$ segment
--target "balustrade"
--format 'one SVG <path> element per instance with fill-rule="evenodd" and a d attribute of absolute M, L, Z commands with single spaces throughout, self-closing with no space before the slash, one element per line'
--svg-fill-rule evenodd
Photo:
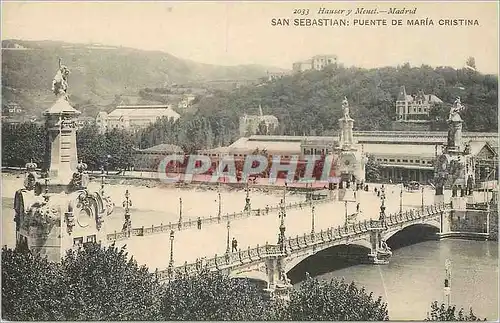
<path fill-rule="evenodd" d="M 312 244 L 316 246 L 317 242 L 322 243 L 340 238 L 345 238 L 347 243 L 350 240 L 352 235 L 360 234 L 375 229 L 382 229 L 380 221 L 371 219 L 333 228 L 331 227 L 318 232 L 309 234 L 305 233 L 300 238 L 297 234 L 295 238 L 287 238 L 284 243 L 288 244 L 288 248 L 291 252 L 306 248 Z M 240 250 L 235 253 L 231 253 L 220 256 L 216 255 L 212 258 L 205 260 L 205 268 L 220 270 L 222 265 L 227 268 L 247 262 L 251 262 L 260 261 L 264 258 L 271 256 L 277 256 L 283 254 L 279 245 L 270 245 L 267 241 L 264 246 L 257 246 L 253 248 L 248 247 L 245 251 Z M 412 221 L 437 214 L 438 207 L 431 205 L 421 210 L 408 210 L 403 213 L 390 214 L 387 218 L 391 224 L 396 224 L 400 221 Z M 174 270 L 175 273 L 193 274 L 200 271 L 203 267 L 202 261 L 198 259 L 190 265 L 186 262 Z M 106 235 L 108 240 L 119 239 L 125 236 L 121 231 Z M 138 235 L 144 232 L 154 231 L 153 228 L 139 228 L 133 229 L 133 234 Z M 168 274 L 168 270 L 158 271 L 157 275 L 160 280 L 164 280 Z M 162 225 L 158 228 L 166 228 L 171 227 L 171 222 L 168 227 Z M 446 205 L 439 206 L 444 209 Z"/>

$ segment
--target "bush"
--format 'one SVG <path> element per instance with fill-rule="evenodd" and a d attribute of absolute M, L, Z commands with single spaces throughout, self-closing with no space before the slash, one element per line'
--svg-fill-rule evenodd
<path fill-rule="evenodd" d="M 443 302 L 439 306 L 437 301 L 434 301 L 431 305 L 431 312 L 427 314 L 426 321 L 482 321 L 486 321 L 486 318 L 482 319 L 478 318 L 473 312 L 471 307 L 469 310 L 469 315 L 464 315 L 464 310 L 462 307 L 457 314 L 456 306 L 447 306 L 447 308 Z"/>
<path fill-rule="evenodd" d="M 162 299 L 162 306 L 161 310 L 163 320 L 200 320 L 221 321 L 232 320 L 236 321 L 245 320 L 264 320 L 269 319 L 272 310 L 271 303 L 257 287 L 248 281 L 240 279 L 232 279 L 220 273 L 203 272 L 199 275 L 194 277 L 184 277 L 165 285 L 165 289 Z"/>
<path fill-rule="evenodd" d="M 298 290 L 294 290 L 290 296 L 290 302 L 282 307 L 278 314 L 280 320 L 307 321 L 381 321 L 389 319 L 388 315 L 387 304 L 383 302 L 381 296 L 377 300 L 373 300 L 372 293 L 367 294 L 364 288 L 359 289 L 353 282 L 348 284 L 343 281 L 332 280 L 328 282 L 321 282 L 316 279 L 310 278 L 303 282 Z"/>

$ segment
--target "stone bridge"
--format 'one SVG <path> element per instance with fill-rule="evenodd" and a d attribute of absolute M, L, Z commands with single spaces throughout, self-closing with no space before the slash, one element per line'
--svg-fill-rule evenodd
<path fill-rule="evenodd" d="M 380 220 L 367 220 L 340 227 L 333 227 L 317 232 L 304 234 L 303 236 L 289 237 L 280 244 L 273 245 L 269 244 L 225 254 L 203 259 L 176 267 L 172 267 L 156 272 L 157 277 L 162 281 L 168 282 L 176 277 L 187 275 L 194 275 L 205 269 L 211 271 L 221 271 L 235 278 L 247 278 L 264 281 L 268 284 L 268 289 L 272 290 L 289 283 L 286 273 L 307 258 L 323 250 L 341 245 L 357 245 L 368 248 L 367 260 L 374 264 L 387 264 L 392 254 L 384 241 L 398 232 L 408 227 L 417 225 L 434 227 L 441 233 L 449 232 L 449 225 L 448 216 L 451 210 L 451 204 L 439 204 L 411 210 L 398 214 L 384 215 L 383 210 Z"/>

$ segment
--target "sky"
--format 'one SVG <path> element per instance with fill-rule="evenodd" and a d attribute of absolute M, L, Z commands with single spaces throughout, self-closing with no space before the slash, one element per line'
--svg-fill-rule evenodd
<path fill-rule="evenodd" d="M 370 67 L 393 66 L 407 62 L 415 66 L 422 65 L 463 67 L 468 56 L 475 57 L 477 69 L 484 73 L 498 73 L 498 5 L 494 2 L 443 2 L 439 3 L 419 2 L 356 2 L 141 2 L 76 2 L 2 2 L 2 39 L 43 40 L 53 40 L 80 43 L 93 43 L 164 51 L 180 58 L 218 65 L 255 64 L 291 69 L 293 62 L 307 59 L 318 54 L 336 54 L 340 62 L 348 66 Z M 290 18 L 293 25 L 293 18 L 329 18 L 350 20 L 350 26 L 339 27 L 271 26 L 272 18 Z M 385 10 L 392 8 L 418 8 L 415 15 L 391 15 L 387 14 L 363 15 L 320 15 L 316 12 L 322 7 L 329 9 L 353 9 L 359 8 Z M 478 19 L 479 26 L 439 26 L 439 19 L 461 19 Z M 353 26 L 354 19 L 387 19 L 388 26 Z M 406 26 L 407 19 L 433 19 L 434 26 Z M 294 9 L 309 9 L 309 14 L 305 16 L 293 15 Z M 403 19 L 403 26 L 391 26 L 391 19 Z"/>

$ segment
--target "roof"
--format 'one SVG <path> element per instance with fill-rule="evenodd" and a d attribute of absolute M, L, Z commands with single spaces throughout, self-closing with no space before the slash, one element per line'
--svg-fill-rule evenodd
<path fill-rule="evenodd" d="M 183 151 L 179 146 L 171 144 L 160 144 L 155 146 L 140 150 L 139 151 L 143 152 L 147 152 L 162 153 L 183 152 Z"/>
<path fill-rule="evenodd" d="M 62 96 L 55 102 L 56 103 L 47 109 L 43 112 L 43 115 L 50 115 L 69 114 L 76 115 L 81 113 L 81 112 L 73 108 L 67 100 Z"/>
<path fill-rule="evenodd" d="M 200 153 L 213 154 L 223 154 L 228 153 L 229 149 L 228 147 L 217 147 L 215 148 L 209 149 L 199 150 Z"/>
<path fill-rule="evenodd" d="M 435 145 L 419 145 L 397 144 L 364 144 L 363 147 L 365 154 L 388 155 L 401 155 L 425 157 L 435 157 Z"/>
<path fill-rule="evenodd" d="M 117 118 L 125 116 L 132 117 L 160 117 L 165 116 L 170 117 L 176 119 L 181 116 L 176 112 L 169 106 L 160 106 L 156 107 L 152 106 L 146 106 L 149 108 L 145 108 L 145 106 L 136 106 L 120 107 L 120 106 L 108 114 L 108 118 L 113 118 L 113 117 Z"/>
<path fill-rule="evenodd" d="M 427 94 L 427 99 L 429 102 L 438 103 L 442 103 L 443 101 L 439 98 L 436 96 L 432 94 L 428 95 Z"/>
<path fill-rule="evenodd" d="M 255 140 L 249 140 L 249 138 L 243 137 L 238 140 L 232 144 L 228 148 L 228 152 L 234 154 L 246 154 L 250 153 L 258 148 L 259 150 L 266 149 L 268 153 L 273 154 L 300 154 L 301 141 L 295 141 L 291 142 L 267 140 L 263 141 Z"/>
<path fill-rule="evenodd" d="M 261 115 L 263 116 L 257 115 L 244 115 L 242 118 L 258 120 L 265 121 L 278 121 L 278 118 L 272 115 Z"/>
<path fill-rule="evenodd" d="M 496 155 L 497 155 L 497 152 L 494 147 L 487 142 L 483 141 L 471 141 L 467 144 L 469 144 L 471 151 L 471 155 L 476 155 L 482 151 L 484 147 L 486 147 Z"/>

